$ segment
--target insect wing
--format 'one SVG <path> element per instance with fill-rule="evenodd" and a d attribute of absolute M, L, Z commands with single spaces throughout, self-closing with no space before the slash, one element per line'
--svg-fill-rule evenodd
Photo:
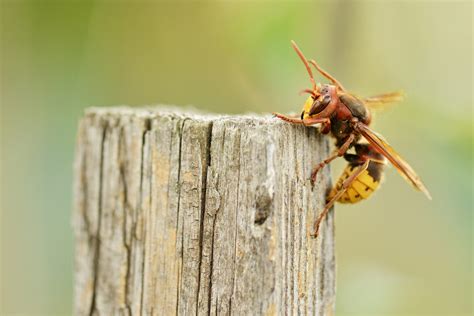
<path fill-rule="evenodd" d="M 423 183 L 420 178 L 406 161 L 384 140 L 382 136 L 373 131 L 367 126 L 361 123 L 357 123 L 356 130 L 362 134 L 367 141 L 371 144 L 393 164 L 401 175 L 410 183 L 417 189 L 424 193 L 431 201 L 431 196 L 429 192 Z"/>
<path fill-rule="evenodd" d="M 402 91 L 395 91 L 397 92 L 393 92 L 381 94 L 369 97 L 363 99 L 364 103 L 369 107 L 373 109 L 379 109 L 391 103 L 393 103 L 398 102 L 403 100 L 404 95 Z"/>

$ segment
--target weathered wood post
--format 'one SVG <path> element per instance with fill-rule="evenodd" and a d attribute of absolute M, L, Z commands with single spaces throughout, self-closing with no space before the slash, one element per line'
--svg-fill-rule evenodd
<path fill-rule="evenodd" d="M 224 116 L 192 114 L 155 108 L 135 109 L 123 108 L 89 109 L 79 125 L 75 169 L 75 196 L 74 225 L 76 241 L 75 260 L 75 314 L 80 315 L 228 315 L 333 315 L 335 300 L 335 267 L 333 217 L 332 212 L 323 225 L 320 237 L 316 240 L 309 237 L 317 211 L 322 209 L 325 193 L 330 183 L 328 170 L 324 170 L 313 190 L 308 179 L 312 166 L 328 155 L 328 141 L 313 129 L 293 126 L 267 116 Z"/>

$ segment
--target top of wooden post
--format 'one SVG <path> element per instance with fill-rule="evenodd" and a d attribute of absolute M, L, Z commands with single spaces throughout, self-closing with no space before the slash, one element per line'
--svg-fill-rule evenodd
<path fill-rule="evenodd" d="M 266 115 L 211 115 L 178 109 L 117 107 L 88 109 L 79 126 L 75 170 L 75 201 L 74 224 L 76 235 L 76 263 L 75 312 L 80 315 L 98 312 L 107 315 L 120 313 L 137 314 L 307 314 L 330 315 L 334 309 L 335 275 L 333 216 L 329 216 L 324 225 L 319 239 L 310 238 L 313 221 L 324 205 L 326 192 L 330 184 L 329 171 L 324 170 L 313 189 L 309 180 L 311 168 L 328 155 L 328 141 L 313 129 L 288 124 Z"/>

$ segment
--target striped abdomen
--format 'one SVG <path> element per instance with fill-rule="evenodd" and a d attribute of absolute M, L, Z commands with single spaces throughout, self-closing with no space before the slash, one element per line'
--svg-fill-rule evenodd
<path fill-rule="evenodd" d="M 382 163 L 371 161 L 369 164 L 368 168 L 355 179 L 347 190 L 337 201 L 341 203 L 356 203 L 362 200 L 369 198 L 372 193 L 379 187 L 382 177 L 384 164 Z M 342 174 L 328 196 L 328 200 L 332 198 L 341 188 L 344 181 L 357 171 L 360 164 L 349 163 L 344 170 Z"/>

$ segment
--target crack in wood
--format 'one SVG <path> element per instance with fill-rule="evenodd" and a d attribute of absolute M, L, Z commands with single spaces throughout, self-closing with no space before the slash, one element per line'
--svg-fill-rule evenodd
<path fill-rule="evenodd" d="M 236 200 L 237 204 L 235 208 L 235 225 L 234 244 L 233 259 L 234 271 L 232 281 L 232 287 L 231 285 L 232 290 L 229 296 L 229 314 L 232 314 L 232 298 L 235 292 L 235 288 L 237 276 L 237 269 L 235 268 L 238 254 L 237 255 L 238 233 L 238 229 L 239 202 L 240 186 L 241 168 L 240 164 L 242 151 L 241 150 L 241 133 L 239 133 L 237 137 L 236 146 L 239 150 L 238 151 L 238 161 L 237 165 L 239 166 L 239 170 L 237 175 L 237 179 L 236 188 L 237 186 L 236 195 Z"/>
<path fill-rule="evenodd" d="M 178 226 L 180 222 L 180 200 L 181 192 L 180 185 L 181 171 L 182 139 L 183 139 L 182 134 L 186 120 L 184 120 L 180 123 L 179 131 L 178 129 L 179 135 L 179 149 L 178 157 L 177 176 L 178 180 L 177 185 L 178 187 L 176 188 L 178 193 L 177 201 L 176 216 L 176 231 L 178 231 Z M 176 299 L 175 312 L 178 316 L 179 308 L 179 304 L 181 284 L 181 276 L 183 272 L 183 266 L 181 263 L 178 270 L 177 268 L 177 278 L 176 295 Z M 182 260 L 184 255 L 183 250 L 183 242 L 184 236 L 181 236 L 181 244 L 180 255 Z M 172 143 L 170 140 L 170 154 L 171 150 Z M 176 238 L 175 247 L 178 248 L 177 242 Z M 183 231 L 183 228 L 180 229 Z"/>
<path fill-rule="evenodd" d="M 199 246 L 200 250 L 199 254 L 198 277 L 197 287 L 196 304 L 196 315 L 198 315 L 199 307 L 199 302 L 201 287 L 201 270 L 203 251 L 204 222 L 204 219 L 206 210 L 205 203 L 206 205 L 207 183 L 207 179 L 209 167 L 211 164 L 211 153 L 212 135 L 212 131 L 213 125 L 211 121 L 208 129 L 206 147 L 206 162 L 205 167 L 203 171 L 203 175 L 201 185 L 201 213 L 199 239 Z"/>
<path fill-rule="evenodd" d="M 106 123 L 102 126 L 103 130 L 100 145 L 100 157 L 99 170 L 96 170 L 99 172 L 99 176 L 98 180 L 99 184 L 98 192 L 97 221 L 97 228 L 95 246 L 94 252 L 93 271 L 93 287 L 91 307 L 88 315 L 93 315 L 96 308 L 96 295 L 98 291 L 97 287 L 99 271 L 100 247 L 100 237 L 101 221 L 102 211 L 103 177 L 104 151 L 105 140 L 108 129 L 108 124 Z"/>
<path fill-rule="evenodd" d="M 139 194 L 139 201 L 137 207 L 140 211 L 141 217 L 136 218 L 139 220 L 138 224 L 142 227 L 144 226 L 143 222 L 142 222 L 145 215 L 144 213 L 145 211 L 143 207 L 143 183 L 145 176 L 145 159 L 149 142 L 147 142 L 147 137 L 149 138 L 150 133 L 151 129 L 151 118 L 144 118 L 144 128 L 141 135 L 140 165 Z M 139 306 L 140 310 L 140 314 L 143 314 L 144 301 L 145 269 L 146 247 L 143 245 L 141 254 L 142 258 L 140 280 L 141 281 L 140 288 L 139 298 L 140 302 Z M 148 197 L 149 205 L 151 205 L 151 195 Z M 142 240 L 144 239 L 142 231 L 141 239 Z M 139 234 L 135 229 L 134 234 Z M 151 188 L 151 181 L 149 185 Z"/>

